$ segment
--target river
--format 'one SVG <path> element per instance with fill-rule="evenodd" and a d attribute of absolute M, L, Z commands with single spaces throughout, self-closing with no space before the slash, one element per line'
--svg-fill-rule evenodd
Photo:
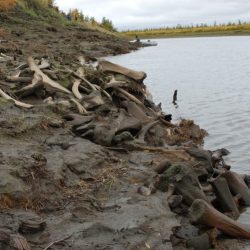
<path fill-rule="evenodd" d="M 144 48 L 132 53 L 108 58 L 111 61 L 133 69 L 145 71 L 148 76 L 145 82 L 152 94 L 156 103 L 161 102 L 163 110 L 167 113 L 172 113 L 174 122 L 183 118 L 192 119 L 203 128 L 208 131 L 209 135 L 205 140 L 205 148 L 212 150 L 224 147 L 228 149 L 231 153 L 226 159 L 227 163 L 232 166 L 232 169 L 241 173 L 249 173 L 248 169 L 250 161 L 250 37 L 245 36 L 236 36 L 234 37 L 214 37 L 192 38 L 154 39 L 158 44 L 158 46 Z M 178 108 L 172 104 L 172 97 L 175 89 L 178 89 Z"/>

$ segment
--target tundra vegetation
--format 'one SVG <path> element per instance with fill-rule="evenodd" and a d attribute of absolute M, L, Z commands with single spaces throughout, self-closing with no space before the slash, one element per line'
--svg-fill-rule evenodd
<path fill-rule="evenodd" d="M 147 29 L 149 28 L 144 29 L 128 30 L 121 32 L 124 35 L 130 37 L 135 37 L 137 34 L 141 38 L 155 38 L 174 37 L 197 36 L 211 36 L 234 35 L 250 35 L 250 23 L 246 22 L 241 22 L 240 19 L 237 23 L 229 22 L 226 24 L 217 24 L 216 21 L 213 25 L 209 25 L 205 23 L 194 25 L 178 25 L 174 27 L 167 27 L 157 28 Z"/>

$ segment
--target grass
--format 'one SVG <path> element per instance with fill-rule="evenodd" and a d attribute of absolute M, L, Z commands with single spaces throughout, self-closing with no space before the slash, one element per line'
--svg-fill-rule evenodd
<path fill-rule="evenodd" d="M 121 34 L 126 36 L 129 37 L 133 37 L 134 39 L 135 35 L 137 35 L 141 38 L 154 38 L 175 37 L 198 36 L 213 36 L 236 35 L 250 35 L 250 23 L 246 23 L 242 24 L 221 25 L 202 27 L 175 28 L 166 28 L 154 29 L 136 30 L 121 32 Z"/>

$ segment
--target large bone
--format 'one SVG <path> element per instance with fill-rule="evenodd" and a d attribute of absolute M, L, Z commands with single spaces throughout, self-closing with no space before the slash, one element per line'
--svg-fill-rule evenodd
<path fill-rule="evenodd" d="M 176 164 L 167 169 L 161 177 L 160 180 L 158 187 L 162 190 L 164 191 L 169 185 L 169 184 L 173 184 L 175 186 L 176 190 L 177 193 L 183 196 L 184 201 L 189 205 L 191 205 L 195 199 L 202 199 L 206 201 L 207 202 L 209 202 L 203 191 L 196 175 L 192 167 L 182 164 Z"/>
<path fill-rule="evenodd" d="M 148 131 L 154 126 L 158 124 L 159 124 L 160 121 L 158 120 L 156 121 L 154 121 L 147 124 L 142 128 L 138 135 L 137 143 L 138 142 L 145 143 L 145 137 Z"/>
<path fill-rule="evenodd" d="M 130 101 L 127 106 L 128 113 L 130 114 L 141 121 L 143 123 L 147 123 L 153 120 L 152 119 L 152 118 L 147 116 L 144 112 L 141 107 L 140 107 L 135 103 L 131 101 Z"/>
<path fill-rule="evenodd" d="M 126 97 L 131 101 L 132 101 L 141 106 L 144 107 L 144 104 L 137 98 L 131 94 L 129 93 L 125 90 L 119 87 L 114 89 L 116 89 L 116 90 Z"/>
<path fill-rule="evenodd" d="M 71 93 L 70 91 L 51 79 L 41 71 L 37 65 L 32 57 L 29 57 L 27 61 L 28 61 L 29 66 L 32 71 L 33 71 L 38 75 L 42 77 L 43 83 L 51 88 L 61 91 L 68 94 L 72 94 Z"/>
<path fill-rule="evenodd" d="M 76 98 L 80 100 L 82 99 L 82 96 L 80 92 L 79 91 L 79 87 L 82 81 L 81 79 L 76 79 L 73 84 L 72 89 L 72 91 Z M 84 75 L 84 71 L 82 67 L 80 68 L 79 68 L 77 72 L 80 75 L 78 76 L 82 76 Z"/>
<path fill-rule="evenodd" d="M 99 66 L 98 64 L 99 69 L 100 69 L 104 72 L 112 72 L 121 74 L 126 76 L 135 80 L 135 81 L 142 82 L 146 77 L 147 76 L 145 72 L 137 71 L 132 70 L 121 66 L 117 64 L 115 64 L 103 59 L 99 60 Z"/>
<path fill-rule="evenodd" d="M 40 76 L 35 73 L 31 84 L 30 84 L 15 92 L 15 94 L 16 94 L 21 97 L 24 97 L 34 93 L 35 91 L 43 86 L 43 84 L 41 76 Z"/>
<path fill-rule="evenodd" d="M 242 200 L 246 206 L 250 206 L 250 190 L 244 181 L 244 180 L 241 176 L 236 173 L 231 171 L 228 171 L 222 174 L 222 176 L 226 179 L 230 189 L 234 196 L 235 195 L 240 194 Z"/>
<path fill-rule="evenodd" d="M 222 177 L 218 177 L 211 182 L 214 188 L 216 195 L 218 198 L 218 200 L 222 208 L 223 212 L 233 212 L 234 218 L 238 218 L 240 214 L 236 204 L 232 196 L 227 183 L 226 179 Z"/>
<path fill-rule="evenodd" d="M 236 237 L 248 239 L 250 239 L 250 230 L 246 226 L 239 223 L 228 217 L 217 210 L 212 206 L 203 200 L 199 199 L 198 199 L 193 202 L 193 203 L 189 210 L 189 214 L 191 223 L 197 224 L 201 224 L 217 228 L 221 230 L 223 232 L 231 236 Z"/>
<path fill-rule="evenodd" d="M 87 114 L 88 112 L 83 105 L 76 100 L 77 99 L 71 98 L 70 100 L 74 103 L 75 103 L 77 107 L 80 114 Z"/>
<path fill-rule="evenodd" d="M 17 101 L 19 100 L 16 100 L 10 96 L 0 89 L 0 96 L 4 97 L 3 98 L 7 100 L 11 100 L 14 101 L 15 105 L 20 107 L 27 108 L 32 108 L 33 106 L 34 105 L 27 104 L 23 102 Z"/>
<path fill-rule="evenodd" d="M 21 83 L 30 83 L 32 81 L 32 77 L 28 77 L 12 76 L 7 76 L 6 79 L 6 81 L 10 82 Z"/>
<path fill-rule="evenodd" d="M 44 69 L 48 69 L 50 66 L 49 62 L 45 59 L 43 57 L 41 60 L 41 64 L 37 67 L 39 67 L 39 69 L 43 70 Z"/>

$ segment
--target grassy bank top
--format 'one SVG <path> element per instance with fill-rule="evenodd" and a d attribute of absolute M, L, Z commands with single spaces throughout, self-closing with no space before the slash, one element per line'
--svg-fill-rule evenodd
<path fill-rule="evenodd" d="M 198 25 L 194 27 L 185 27 L 179 26 L 172 28 L 147 29 L 139 30 L 130 30 L 122 32 L 121 33 L 126 36 L 134 38 L 137 34 L 140 38 L 155 38 L 174 37 L 197 36 L 212 36 L 235 35 L 250 35 L 250 23 L 240 23 L 240 22 L 237 24 L 230 24 L 232 23 L 227 24 L 208 26 L 204 24 L 202 25 Z"/>

